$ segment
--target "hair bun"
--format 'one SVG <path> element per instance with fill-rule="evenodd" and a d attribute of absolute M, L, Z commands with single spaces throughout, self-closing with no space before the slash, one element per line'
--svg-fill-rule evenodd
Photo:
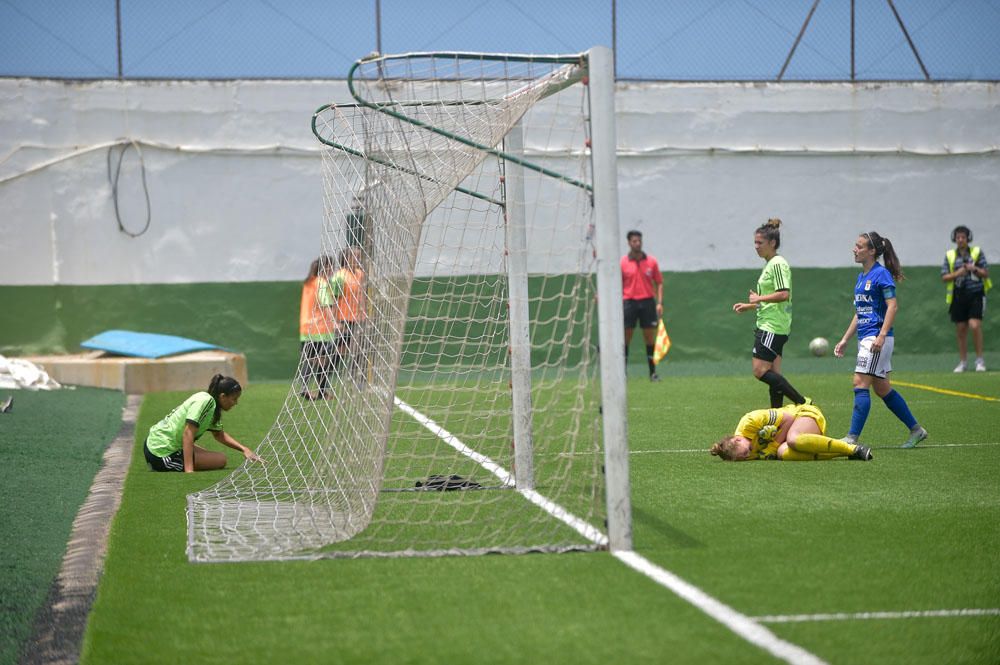
<path fill-rule="evenodd" d="M 774 217 L 776 218 L 769 218 L 766 225 L 776 228 L 780 227 L 782 223 L 782 219 Z"/>

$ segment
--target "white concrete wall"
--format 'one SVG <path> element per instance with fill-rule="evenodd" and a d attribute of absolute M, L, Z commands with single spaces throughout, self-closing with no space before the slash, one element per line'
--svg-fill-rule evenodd
<path fill-rule="evenodd" d="M 309 128 L 311 112 L 327 101 L 349 99 L 344 82 L 276 81 L 196 82 L 66 82 L 0 79 L 0 284 L 19 285 L 299 280 L 318 249 L 323 210 L 319 147 Z M 905 265 L 932 265 L 942 261 L 950 229 L 961 222 L 973 228 L 988 257 L 1000 263 L 1000 85 L 987 83 L 927 84 L 645 84 L 620 84 L 617 97 L 621 226 L 643 230 L 647 248 L 667 271 L 757 267 L 760 263 L 752 248 L 752 231 L 771 215 L 785 219 L 782 251 L 795 266 L 850 266 L 850 248 L 859 231 L 876 230 L 892 239 Z M 132 239 L 117 230 L 107 171 L 107 147 L 125 136 L 140 142 L 152 209 L 149 231 Z M 126 226 L 136 231 L 145 223 L 146 211 L 137 152 L 129 151 L 122 168 L 119 203 Z"/>

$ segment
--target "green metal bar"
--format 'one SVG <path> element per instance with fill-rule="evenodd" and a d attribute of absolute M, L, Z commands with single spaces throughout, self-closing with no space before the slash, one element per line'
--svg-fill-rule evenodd
<path fill-rule="evenodd" d="M 583 189 L 592 193 L 592 186 L 500 150 L 480 144 L 466 138 L 389 109 L 387 105 L 370 102 L 359 95 L 354 88 L 354 74 L 361 65 L 370 63 L 380 58 L 356 61 L 349 71 L 347 82 L 351 95 L 362 105 L 400 120 L 519 165 L 523 167 Z M 536 62 L 563 64 L 583 63 L 586 56 L 508 56 L 500 54 L 477 54 L 457 52 L 433 52 L 404 54 L 380 57 L 383 60 L 410 58 L 415 55 L 431 58 L 446 58 L 497 61 Z M 553 92 L 557 92 L 575 83 L 578 79 L 570 79 Z M 585 74 L 581 70 L 580 79 Z"/>
<path fill-rule="evenodd" d="M 319 114 L 334 105 L 328 104 L 319 108 L 313 115 L 311 122 L 312 131 L 318 140 L 324 144 L 352 155 L 382 165 L 436 184 L 443 184 L 433 178 L 379 158 L 375 157 L 325 138 L 319 132 L 316 124 Z M 504 207 L 504 203 L 484 194 L 458 186 L 454 190 L 500 207 Z"/>

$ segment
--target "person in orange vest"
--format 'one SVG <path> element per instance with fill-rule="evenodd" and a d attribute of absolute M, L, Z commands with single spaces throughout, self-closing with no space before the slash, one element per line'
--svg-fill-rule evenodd
<path fill-rule="evenodd" d="M 334 354 L 334 341 L 337 325 L 333 310 L 320 302 L 319 294 L 326 284 L 333 269 L 333 258 L 323 254 L 311 263 L 309 273 L 303 283 L 300 306 L 300 333 L 301 351 L 298 374 L 303 387 L 299 395 L 306 399 L 322 399 L 328 397 L 329 372 Z M 314 377 L 318 391 L 315 395 L 309 392 L 310 379 Z"/>
<path fill-rule="evenodd" d="M 339 270 L 321 287 L 318 296 L 320 304 L 331 308 L 336 322 L 336 333 L 333 351 L 333 364 L 337 367 L 348 365 L 350 375 L 356 375 L 360 365 L 357 355 L 357 339 L 366 317 L 365 278 L 362 247 L 350 246 L 341 253 Z"/>
<path fill-rule="evenodd" d="M 941 270 L 942 281 L 946 283 L 946 298 L 951 319 L 955 324 L 960 361 L 953 372 L 964 372 L 967 367 L 967 344 L 968 330 L 972 331 L 976 355 L 975 371 L 987 371 L 983 355 L 983 336 L 981 324 L 986 304 L 986 294 L 991 286 L 986 258 L 979 246 L 970 246 L 972 232 L 967 226 L 959 225 L 952 231 L 951 238 L 957 247 L 948 250 Z"/>

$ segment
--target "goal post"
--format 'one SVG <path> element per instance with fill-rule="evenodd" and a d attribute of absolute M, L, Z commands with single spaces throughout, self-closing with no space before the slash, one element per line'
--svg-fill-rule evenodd
<path fill-rule="evenodd" d="M 519 164 L 507 163 L 504 170 L 504 189 L 509 297 L 513 434 L 514 444 L 515 483 L 518 488 L 534 489 L 531 396 L 530 326 L 527 257 L 527 233 L 524 194 L 524 168 Z M 505 137 L 504 152 L 523 157 L 523 126 L 519 120 Z"/>
<path fill-rule="evenodd" d="M 600 47 L 581 54 L 548 56 L 463 53 L 414 53 L 368 57 L 354 64 L 347 81 L 354 101 L 324 105 L 313 115 L 312 128 L 323 150 L 324 220 L 318 230 L 315 333 L 305 344 L 296 375 L 277 418 L 256 449 L 266 464 L 245 463 L 214 485 L 187 497 L 188 555 L 192 561 L 237 561 L 614 549 L 631 550 L 631 540 L 617 200 L 613 69 L 610 50 Z"/>
<path fill-rule="evenodd" d="M 593 130 L 594 200 L 596 225 L 600 344 L 603 349 L 615 351 L 602 353 L 600 357 L 606 468 L 608 523 L 610 545 L 613 550 L 632 550 L 630 487 L 627 440 L 627 408 L 625 390 L 625 369 L 617 350 L 624 352 L 624 335 L 621 275 L 617 250 L 621 236 L 618 220 L 618 190 L 617 186 L 613 56 L 609 49 L 597 47 L 590 51 L 591 122 Z"/>

